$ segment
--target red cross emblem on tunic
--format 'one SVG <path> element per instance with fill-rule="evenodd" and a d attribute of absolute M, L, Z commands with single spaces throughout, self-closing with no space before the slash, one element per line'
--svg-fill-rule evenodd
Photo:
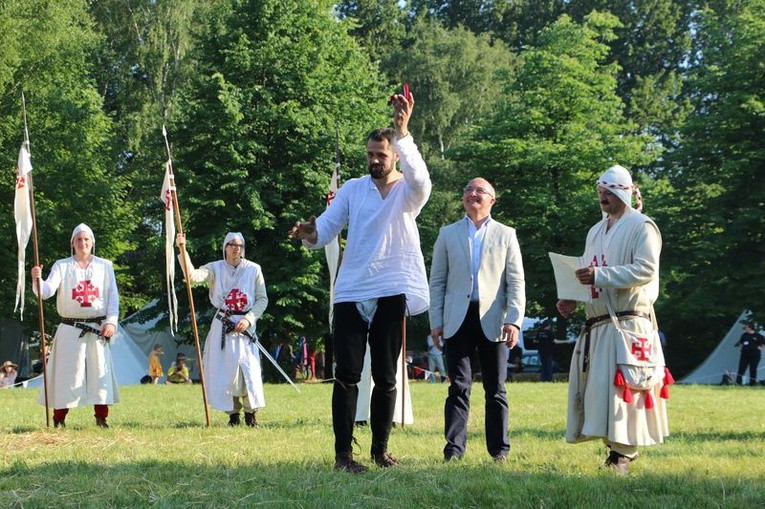
<path fill-rule="evenodd" d="M 650 358 L 652 350 L 652 345 L 647 345 L 648 341 L 648 338 L 638 337 L 634 337 L 638 341 L 632 343 L 631 350 L 632 354 L 636 356 L 637 360 L 644 361 L 650 361 Z"/>
<path fill-rule="evenodd" d="M 72 299 L 80 303 L 81 307 L 91 307 L 94 300 L 100 296 L 99 288 L 92 285 L 90 280 L 86 280 L 79 283 L 72 291 Z"/>
<path fill-rule="evenodd" d="M 597 267 L 601 266 L 603 267 L 607 266 L 604 255 L 602 253 L 601 258 L 601 265 L 598 264 L 597 255 L 593 256 L 593 259 L 589 266 L 592 267 Z M 593 285 L 591 285 L 590 289 L 592 298 L 598 298 L 600 294 L 600 290 Z"/>
<path fill-rule="evenodd" d="M 227 296 L 224 301 L 227 306 L 228 310 L 236 312 L 243 311 L 248 302 L 247 295 L 241 292 L 236 288 L 231 290 Z"/>

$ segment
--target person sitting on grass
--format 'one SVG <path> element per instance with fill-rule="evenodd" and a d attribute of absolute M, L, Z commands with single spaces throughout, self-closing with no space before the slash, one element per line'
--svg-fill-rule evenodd
<path fill-rule="evenodd" d="M 169 368 L 167 378 L 165 384 L 191 384 L 192 382 L 189 375 L 189 370 L 186 364 L 186 356 L 182 353 L 178 353 L 174 364 Z"/>

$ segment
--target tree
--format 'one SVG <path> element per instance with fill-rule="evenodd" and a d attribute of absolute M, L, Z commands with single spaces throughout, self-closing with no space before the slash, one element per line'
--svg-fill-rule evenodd
<path fill-rule="evenodd" d="M 193 54 L 197 75 L 182 92 L 181 116 L 173 125 L 177 180 L 182 210 L 189 235 L 189 250 L 194 260 L 201 261 L 219 257 L 226 231 L 242 231 L 247 242 L 246 256 L 262 265 L 270 300 L 262 328 L 283 332 L 292 329 L 315 335 L 326 328 L 327 288 L 323 255 L 313 255 L 285 236 L 296 220 L 322 212 L 338 143 L 343 154 L 350 154 L 343 177 L 358 175 L 366 133 L 380 124 L 389 124 L 380 75 L 347 32 L 347 26 L 332 15 L 332 1 L 244 0 L 217 4 L 207 15 L 205 34 Z"/>
<path fill-rule="evenodd" d="M 125 200 L 125 181 L 110 164 L 111 144 L 111 121 L 103 112 L 101 98 L 94 85 L 91 55 L 100 42 L 87 11 L 87 2 L 78 0 L 50 2 L 40 0 L 4 1 L 0 15 L 0 46 L 3 58 L 0 67 L 0 141 L 6 149 L 1 157 L 6 171 L 15 167 L 18 148 L 23 138 L 21 91 L 25 92 L 27 102 L 41 261 L 48 270 L 55 259 L 68 256 L 71 231 L 79 222 L 87 222 L 96 233 L 96 254 L 112 259 L 131 246 L 128 240 L 133 224 L 132 208 Z M 0 215 L 0 231 L 8 260 L 16 260 L 16 244 L 12 213 Z M 6 263 L 0 271 L 0 278 L 9 289 L 16 285 L 16 268 L 14 263 Z M 0 192 L 0 199 L 8 205 L 14 200 L 11 172 Z M 13 296 L 6 291 L 0 299 L 0 305 L 9 316 L 13 309 Z M 123 284 L 131 278 L 123 265 L 116 263 L 118 283 Z M 28 249 L 27 267 L 31 266 L 31 249 Z M 56 313 L 47 313 L 52 319 Z"/>
<path fill-rule="evenodd" d="M 762 71 L 762 63 L 765 59 L 765 4 L 759 0 L 749 0 L 725 6 L 718 11 L 705 10 L 698 19 L 698 59 L 690 73 L 689 87 L 694 99 L 694 112 L 681 133 L 683 146 L 671 157 L 672 171 L 669 177 L 674 191 L 665 197 L 667 208 L 666 257 L 672 276 L 667 289 L 673 299 L 665 307 L 668 323 L 678 334 L 692 339 L 702 352 L 712 348 L 743 309 L 751 309 L 761 322 L 765 312 L 762 287 L 765 276 L 765 151 L 765 75 Z"/>
<path fill-rule="evenodd" d="M 556 300 L 555 287 L 547 251 L 569 254 L 581 254 L 586 228 L 598 219 L 599 212 L 594 185 L 599 174 L 613 164 L 632 165 L 645 164 L 657 156 L 648 150 L 647 137 L 634 135 L 634 126 L 623 115 L 624 105 L 616 93 L 617 64 L 608 63 L 608 43 L 619 21 L 611 15 L 594 13 L 579 25 L 565 15 L 541 33 L 536 46 L 521 53 L 517 74 L 506 75 L 501 99 L 491 108 L 494 113 L 474 133 L 469 143 L 455 150 L 455 159 L 468 167 L 478 168 L 497 190 L 497 202 L 494 208 L 494 217 L 517 228 L 525 264 L 528 301 L 527 314 L 554 316 Z"/>
<path fill-rule="evenodd" d="M 398 0 L 343 0 L 337 3 L 336 10 L 338 17 L 348 23 L 350 33 L 366 50 L 371 60 L 377 62 L 385 58 L 386 54 L 393 50 L 398 48 L 406 32 L 407 17 Z"/>
<path fill-rule="evenodd" d="M 412 120 L 411 130 L 418 141 L 424 144 L 423 155 L 443 158 L 445 152 L 464 131 L 472 126 L 487 112 L 493 98 L 500 92 L 497 74 L 510 68 L 512 56 L 502 43 L 491 44 L 487 36 L 477 36 L 466 29 L 459 27 L 447 30 L 437 22 L 418 18 L 407 35 L 407 43 L 402 47 L 393 50 L 383 59 L 382 68 L 395 82 L 410 82 L 417 106 L 417 113 Z"/>

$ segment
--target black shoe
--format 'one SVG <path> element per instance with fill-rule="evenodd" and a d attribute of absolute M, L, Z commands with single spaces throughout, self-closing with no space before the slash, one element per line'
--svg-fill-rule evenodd
<path fill-rule="evenodd" d="M 604 466 L 620 475 L 626 476 L 629 475 L 629 463 L 638 457 L 633 458 L 633 459 L 611 450 L 606 460 Z"/>
<path fill-rule="evenodd" d="M 95 418 L 97 427 L 108 429 L 109 427 L 106 421 L 106 417 L 98 417 L 98 416 Z"/>
<path fill-rule="evenodd" d="M 53 422 L 54 424 L 54 428 L 60 428 L 58 427 L 65 428 L 66 426 L 65 421 L 64 419 L 60 420 L 55 420 L 54 418 Z"/>
<path fill-rule="evenodd" d="M 444 456 L 444 461 L 445 463 L 458 462 L 462 460 L 462 456 L 454 454 L 449 454 Z"/>
<path fill-rule="evenodd" d="M 245 423 L 248 427 L 252 427 L 254 428 L 258 427 L 258 423 L 256 417 L 256 413 L 254 412 L 244 412 L 244 419 Z"/>
<path fill-rule="evenodd" d="M 347 453 L 336 454 L 334 469 L 356 474 L 366 472 L 368 468 L 353 459 L 353 454 L 349 452 Z"/>
<path fill-rule="evenodd" d="M 228 425 L 232 427 L 238 426 L 241 425 L 240 414 L 238 413 L 234 413 L 229 415 L 229 421 Z"/>
<path fill-rule="evenodd" d="M 376 465 L 382 468 L 387 468 L 397 466 L 401 463 L 397 459 L 388 452 L 385 452 L 380 454 L 372 454 L 372 459 Z"/>
<path fill-rule="evenodd" d="M 355 421 L 355 426 L 358 427 L 362 427 L 367 426 L 367 422 L 366 420 L 363 420 L 359 421 Z"/>

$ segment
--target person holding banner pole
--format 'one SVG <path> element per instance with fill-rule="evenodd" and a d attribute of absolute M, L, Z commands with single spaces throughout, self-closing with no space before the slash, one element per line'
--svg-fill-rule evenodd
<path fill-rule="evenodd" d="M 73 256 L 55 262 L 46 281 L 41 281 L 42 265 L 33 266 L 31 273 L 34 293 L 42 300 L 57 294 L 57 310 L 62 319 L 56 331 L 48 364 L 50 380 L 47 389 L 47 401 L 54 409 L 53 421 L 55 427 L 65 427 L 65 419 L 70 409 L 85 405 L 94 405 L 97 427 L 107 428 L 108 406 L 119 402 L 120 398 L 111 350 L 110 339 L 116 334 L 119 311 L 119 298 L 112 262 L 94 255 L 95 237 L 90 227 L 83 223 L 73 229 L 71 240 Z M 40 394 L 40 404 L 46 404 L 46 388 Z"/>
<path fill-rule="evenodd" d="M 209 401 L 212 408 L 229 413 L 229 426 L 241 425 L 240 412 L 244 408 L 245 424 L 250 427 L 257 427 L 256 411 L 265 406 L 260 357 L 257 344 L 256 323 L 266 309 L 268 301 L 263 274 L 260 265 L 245 258 L 245 240 L 240 232 L 228 232 L 223 243 L 223 259 L 209 263 L 195 269 L 185 248 L 186 238 L 184 234 L 176 234 L 176 244 L 186 258 L 180 262 L 186 278 L 193 284 L 206 284 L 209 288 L 209 301 L 217 310 L 206 339 L 203 360 L 207 380 Z"/>
<path fill-rule="evenodd" d="M 334 346 L 336 366 L 332 400 L 332 414 L 335 439 L 335 469 L 356 473 L 365 472 L 367 467 L 354 460 L 352 451 L 353 433 L 360 378 L 367 342 L 371 353 L 371 371 L 375 384 L 370 407 L 370 425 L 372 433 L 371 458 L 379 467 L 392 467 L 400 462 L 387 451 L 396 399 L 396 363 L 403 346 L 406 314 L 415 315 L 426 311 L 429 304 L 427 281 L 416 218 L 429 198 L 432 186 L 427 168 L 407 128 L 415 104 L 411 93 L 395 94 L 391 99 L 394 110 L 393 127 L 374 130 L 367 138 L 366 146 L 369 175 L 348 181 L 340 188 L 331 204 L 321 216 L 296 223 L 287 236 L 303 241 L 304 246 L 315 249 L 333 241 L 347 223 L 348 229 L 346 246 L 335 286 L 334 299 Z M 401 171 L 396 171 L 396 162 L 401 160 Z"/>

